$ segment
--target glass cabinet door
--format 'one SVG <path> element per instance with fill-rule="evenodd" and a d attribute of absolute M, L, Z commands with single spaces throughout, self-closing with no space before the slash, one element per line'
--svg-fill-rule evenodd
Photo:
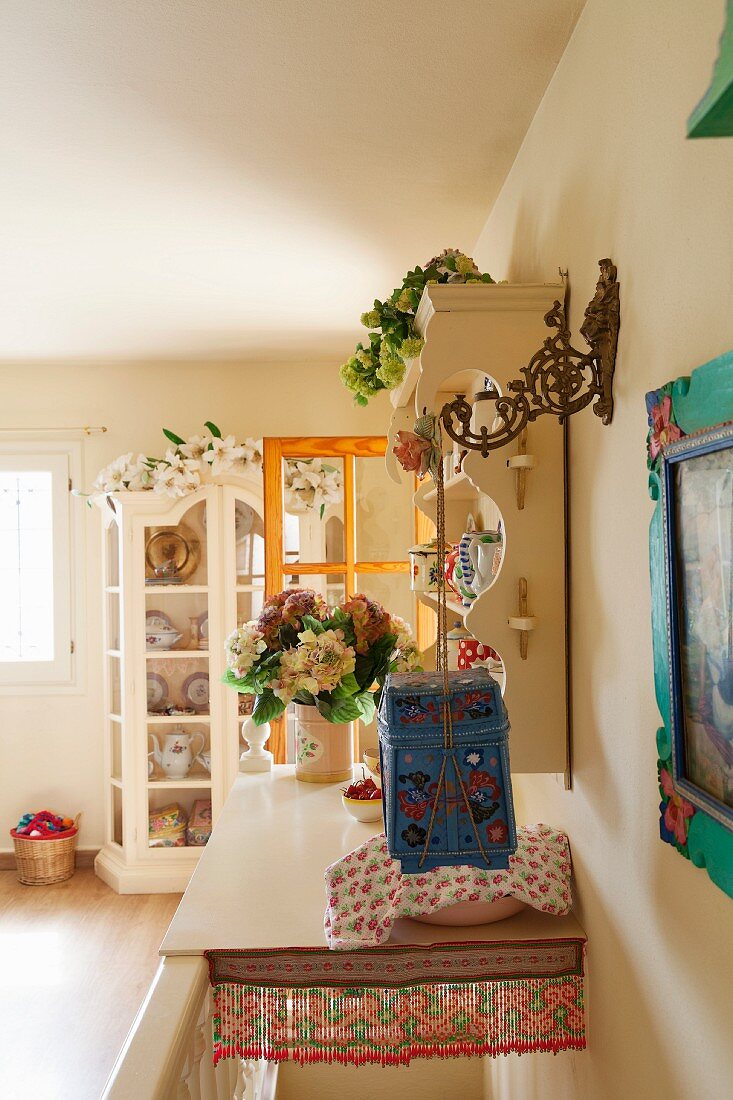
<path fill-rule="evenodd" d="M 216 509 L 211 510 L 210 499 L 197 499 L 181 513 L 177 523 L 152 523 L 144 527 L 144 617 L 136 626 L 143 636 L 146 671 L 145 780 L 147 787 L 147 846 L 151 851 L 188 846 L 191 832 L 175 825 L 212 812 L 212 721 L 217 719 L 209 647 L 209 562 L 216 540 L 211 537 L 210 525 L 217 523 Z"/>

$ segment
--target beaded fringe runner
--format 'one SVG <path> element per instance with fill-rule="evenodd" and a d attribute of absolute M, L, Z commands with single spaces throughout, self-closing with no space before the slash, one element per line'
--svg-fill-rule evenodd
<path fill-rule="evenodd" d="M 230 982 L 215 984 L 214 1062 L 229 1057 L 312 1063 L 407 1065 L 413 1057 L 497 1056 L 501 1054 L 585 1049 L 582 975 L 475 982 L 464 984 L 432 984 L 400 989 L 356 988 L 281 988 L 249 987 Z"/>

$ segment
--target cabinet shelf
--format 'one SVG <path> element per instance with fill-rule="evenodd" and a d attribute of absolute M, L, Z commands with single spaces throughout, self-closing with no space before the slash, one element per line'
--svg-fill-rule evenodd
<path fill-rule="evenodd" d="M 154 723 L 179 724 L 194 722 L 199 723 L 209 723 L 211 719 L 211 715 L 207 713 L 203 714 L 157 715 L 148 711 L 147 716 L 148 724 Z"/>
<path fill-rule="evenodd" d="M 196 594 L 207 593 L 209 589 L 208 585 L 186 584 L 145 584 L 145 595 L 169 595 L 181 593 Z"/>
<path fill-rule="evenodd" d="M 183 779 L 148 779 L 147 784 L 149 789 L 187 789 L 194 788 L 209 789 L 212 785 L 211 776 L 189 776 Z"/>
<path fill-rule="evenodd" d="M 152 659 L 187 658 L 197 657 L 209 659 L 210 654 L 208 650 L 192 649 L 164 650 L 158 650 L 152 649 L 146 651 L 145 655 L 148 660 Z"/>

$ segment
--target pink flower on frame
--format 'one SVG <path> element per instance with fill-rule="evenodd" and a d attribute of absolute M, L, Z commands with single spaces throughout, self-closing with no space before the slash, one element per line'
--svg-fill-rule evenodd
<path fill-rule="evenodd" d="M 682 433 L 678 426 L 671 422 L 672 408 L 672 400 L 669 394 L 663 396 L 660 402 L 652 407 L 650 415 L 651 420 L 650 451 L 650 456 L 653 461 L 665 445 L 682 437 Z"/>
<path fill-rule="evenodd" d="M 662 768 L 660 772 L 660 782 L 664 793 L 669 799 L 664 812 L 664 824 L 668 831 L 674 835 L 679 844 L 685 845 L 687 841 L 688 820 L 696 812 L 691 803 L 678 794 L 674 787 L 672 777 L 666 769 Z"/>

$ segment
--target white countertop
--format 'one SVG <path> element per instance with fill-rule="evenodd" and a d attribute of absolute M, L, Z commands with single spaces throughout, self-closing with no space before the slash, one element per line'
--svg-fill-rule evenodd
<path fill-rule="evenodd" d="M 239 775 L 161 946 L 161 955 L 198 955 L 209 949 L 259 949 L 277 947 L 326 947 L 323 923 L 325 904 L 324 868 L 382 830 L 380 821 L 366 824 L 353 820 L 341 806 L 341 784 L 308 784 L 295 781 L 293 765 L 275 765 L 271 772 Z M 408 920 L 397 921 L 390 942 L 427 943 L 517 939 L 584 938 L 584 933 L 572 916 L 560 918 L 530 910 L 492 925 L 463 928 L 427 926 Z"/>

